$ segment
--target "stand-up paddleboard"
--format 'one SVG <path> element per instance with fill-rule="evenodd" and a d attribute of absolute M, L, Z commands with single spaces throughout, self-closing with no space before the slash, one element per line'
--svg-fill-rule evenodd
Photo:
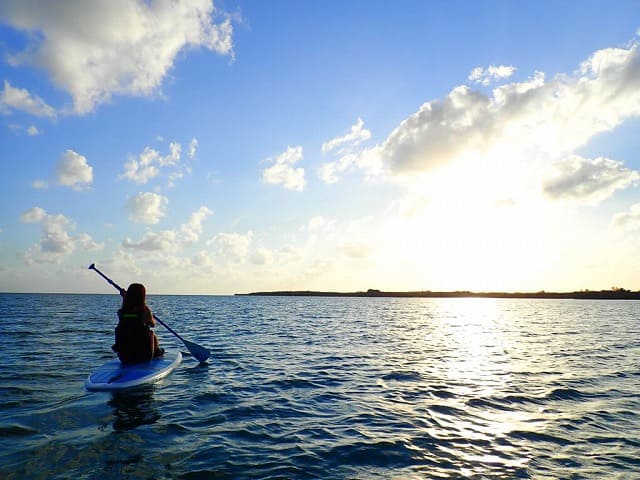
<path fill-rule="evenodd" d="M 180 363 L 182 359 L 182 354 L 177 350 L 166 350 L 163 356 L 150 361 L 132 365 L 124 365 L 117 359 L 112 360 L 104 364 L 89 375 L 85 382 L 86 388 L 91 391 L 104 391 L 119 390 L 133 387 L 155 382 L 170 374 Z"/>

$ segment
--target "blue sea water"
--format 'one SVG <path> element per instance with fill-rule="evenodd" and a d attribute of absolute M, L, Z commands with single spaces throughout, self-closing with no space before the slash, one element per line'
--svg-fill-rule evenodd
<path fill-rule="evenodd" d="M 250 478 L 323 479 L 412 478 L 467 479 L 640 478 L 640 302 L 502 299 L 427 299 L 173 296 L 150 296 L 148 302 L 155 314 L 187 339 L 212 349 L 212 357 L 204 365 L 187 355 L 179 368 L 159 384 L 125 393 L 88 393 L 83 382 L 90 371 L 113 357 L 110 350 L 119 302 L 117 295 L 72 295 L 0 294 L 0 479 L 239 479 Z M 160 325 L 156 330 L 164 347 L 184 347 Z"/>

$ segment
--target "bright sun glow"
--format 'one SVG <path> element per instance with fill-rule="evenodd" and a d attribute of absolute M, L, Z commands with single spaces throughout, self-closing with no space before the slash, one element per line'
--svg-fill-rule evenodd
<path fill-rule="evenodd" d="M 513 186 L 499 177 L 504 171 L 505 163 L 500 161 L 484 162 L 469 158 L 451 167 L 420 178 L 420 182 L 414 181 L 411 185 L 411 192 L 400 207 L 400 216 L 389 220 L 385 228 L 385 244 L 391 247 L 386 250 L 392 264 L 402 263 L 409 266 L 407 273 L 418 279 L 418 285 L 431 285 L 430 289 L 488 291 L 518 289 L 530 289 L 533 284 L 543 284 L 541 279 L 553 258 L 550 243 L 552 234 L 545 210 L 533 183 L 525 170 L 515 172 L 512 164 L 508 175 L 515 180 Z"/>

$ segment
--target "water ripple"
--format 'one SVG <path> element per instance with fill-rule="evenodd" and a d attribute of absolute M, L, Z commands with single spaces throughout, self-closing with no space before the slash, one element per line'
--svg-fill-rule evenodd
<path fill-rule="evenodd" d="M 397 299 L 194 297 L 151 296 L 149 301 L 155 313 L 186 337 L 212 349 L 212 358 L 203 366 L 186 356 L 182 366 L 161 384 L 121 394 L 85 393 L 82 382 L 89 371 L 109 358 L 118 299 L 108 295 L 0 295 L 0 337 L 5 361 L 0 373 L 0 477 L 4 479 L 35 478 L 175 478 L 189 480 L 215 478 L 450 478 L 491 479 L 536 478 L 631 478 L 638 471 L 640 364 L 640 302 L 625 302 L 462 299 Z M 164 346 L 183 347 L 168 332 L 157 329 Z"/>

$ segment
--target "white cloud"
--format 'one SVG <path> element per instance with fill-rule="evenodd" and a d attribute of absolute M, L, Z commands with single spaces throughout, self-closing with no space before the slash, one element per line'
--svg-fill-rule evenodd
<path fill-rule="evenodd" d="M 137 156 L 130 156 L 128 161 L 124 165 L 124 172 L 118 178 L 125 179 L 138 184 L 146 184 L 160 175 L 163 170 L 169 170 L 168 179 L 168 186 L 173 187 L 176 181 L 184 177 L 185 173 L 191 174 L 191 169 L 186 163 L 181 161 L 182 155 L 182 145 L 177 142 L 171 142 L 169 146 L 169 152 L 164 156 L 158 151 L 148 146 Z M 189 151 L 189 158 L 191 158 L 191 151 L 195 151 L 195 147 L 190 144 Z"/>
<path fill-rule="evenodd" d="M 26 211 L 21 214 L 21 221 L 25 223 L 37 223 L 43 220 L 47 214 L 45 210 L 40 207 L 33 207 Z"/>
<path fill-rule="evenodd" d="M 321 148 L 323 153 L 325 154 L 337 149 L 340 154 L 346 149 L 349 149 L 371 138 L 371 133 L 368 129 L 364 128 L 364 121 L 359 117 L 357 121 L 351 128 L 350 132 L 342 136 L 336 137 L 324 143 Z"/>
<path fill-rule="evenodd" d="M 267 265 L 273 263 L 273 254 L 270 250 L 263 247 L 260 247 L 255 250 L 251 256 L 251 263 L 258 265 Z"/>
<path fill-rule="evenodd" d="M 51 179 L 51 183 L 55 183 L 59 185 L 71 187 L 74 190 L 78 191 L 89 187 L 93 181 L 93 169 L 88 163 L 85 157 L 71 150 L 67 150 L 60 158 L 56 167 L 55 179 Z M 37 189 L 48 189 L 50 181 L 39 179 L 32 182 L 32 188 Z"/>
<path fill-rule="evenodd" d="M 79 2 L 57 2 L 44 9 L 38 0 L 3 1 L 0 12 L 5 22 L 17 29 L 32 33 L 31 42 L 24 51 L 11 55 L 10 60 L 13 65 L 32 65 L 46 70 L 54 84 L 70 93 L 75 113 L 82 114 L 92 111 L 97 105 L 109 101 L 113 95 L 154 95 L 160 88 L 163 80 L 172 67 L 179 52 L 186 48 L 203 47 L 223 55 L 232 55 L 232 27 L 229 15 L 220 15 L 215 9 L 212 0 L 171 1 L 165 0 L 112 0 L 108 1 L 90 0 Z"/>
<path fill-rule="evenodd" d="M 169 200 L 164 196 L 150 192 L 141 192 L 128 200 L 126 206 L 130 212 L 129 219 L 136 223 L 153 224 L 158 223 L 162 217 L 166 214 L 165 210 Z"/>
<path fill-rule="evenodd" d="M 598 203 L 613 195 L 616 190 L 625 189 L 640 178 L 640 173 L 625 168 L 621 162 L 601 157 L 596 159 L 586 159 L 576 155 L 572 155 L 554 164 L 552 174 L 543 183 L 544 193 L 549 197 L 555 199 L 571 200 L 591 204 Z"/>
<path fill-rule="evenodd" d="M 266 168 L 263 172 L 263 181 L 268 184 L 282 184 L 285 188 L 298 191 L 302 191 L 306 183 L 304 176 L 305 173 L 303 168 L 296 168 L 292 167 L 303 158 L 303 150 L 301 146 L 295 147 L 288 147 L 287 150 L 274 159 L 267 159 L 274 164 L 270 167 Z"/>
<path fill-rule="evenodd" d="M 335 161 L 322 164 L 318 169 L 317 173 L 321 180 L 329 184 L 338 182 L 341 175 L 353 169 L 358 168 L 366 172 L 367 179 L 372 180 L 381 177 L 385 170 L 379 146 L 359 151 L 345 154 Z"/>
<path fill-rule="evenodd" d="M 629 212 L 618 213 L 613 217 L 612 221 L 612 225 L 617 228 L 627 231 L 636 231 L 640 229 L 640 203 L 636 203 L 630 207 Z"/>
<path fill-rule="evenodd" d="M 514 66 L 503 66 L 505 65 L 498 66 L 492 65 L 487 68 L 477 67 L 473 69 L 468 78 L 471 81 L 477 84 L 482 84 L 483 86 L 487 86 L 494 80 L 502 80 L 510 77 L 515 73 L 516 69 Z"/>
<path fill-rule="evenodd" d="M 146 146 L 142 153 L 137 158 L 132 156 L 131 156 L 124 166 L 125 172 L 119 178 L 124 178 L 139 184 L 145 184 L 150 180 L 159 174 L 159 168 L 153 164 L 155 163 L 159 163 L 158 159 L 160 155 L 158 151 Z"/>
<path fill-rule="evenodd" d="M 356 259 L 362 259 L 368 257 L 370 253 L 370 249 L 369 245 L 362 243 L 346 243 L 340 246 L 339 250 L 346 255 L 351 258 Z"/>
<path fill-rule="evenodd" d="M 308 222 L 304 228 L 310 233 L 314 233 L 331 228 L 336 224 L 336 221 L 332 219 L 329 219 L 323 216 L 313 216 Z"/>
<path fill-rule="evenodd" d="M 153 232 L 146 232 L 144 236 L 141 240 L 136 242 L 128 238 L 125 239 L 122 244 L 123 248 L 130 249 L 153 252 L 156 251 L 171 251 L 176 250 L 177 245 L 176 240 L 176 232 L 171 230 L 165 230 L 157 233 Z"/>
<path fill-rule="evenodd" d="M 253 232 L 250 231 L 243 235 L 236 233 L 219 233 L 207 242 L 207 246 L 214 246 L 216 249 L 216 254 L 231 260 L 240 261 L 240 262 L 245 260 L 248 254 L 253 235 Z"/>
<path fill-rule="evenodd" d="M 351 127 L 351 131 L 345 135 L 333 138 L 322 145 L 322 152 L 325 154 L 333 152 L 341 157 L 335 161 L 323 163 L 318 170 L 318 176 L 326 183 L 336 183 L 339 179 L 339 175 L 358 165 L 362 154 L 361 152 L 354 152 L 355 147 L 371 137 L 371 133 L 368 129 L 364 128 L 364 123 L 362 119 L 358 118 L 357 122 Z"/>
<path fill-rule="evenodd" d="M 93 241 L 92 237 L 86 233 L 80 233 L 74 237 L 74 241 L 77 247 L 84 251 L 90 251 L 99 250 L 103 248 L 103 244 L 99 244 Z"/>
<path fill-rule="evenodd" d="M 198 141 L 196 138 L 192 138 L 191 143 L 190 141 L 188 155 L 190 159 L 194 159 L 198 146 Z"/>
<path fill-rule="evenodd" d="M 371 218 L 367 217 L 357 220 L 347 222 L 321 216 L 314 216 L 305 225 L 301 227 L 300 231 L 307 234 L 305 252 L 305 256 L 316 256 L 320 253 L 334 257 L 336 250 L 353 259 L 363 259 L 370 256 L 372 250 L 370 237 Z"/>
<path fill-rule="evenodd" d="M 9 130 L 16 134 L 21 134 L 26 133 L 29 137 L 34 137 L 41 134 L 42 132 L 37 126 L 32 124 L 27 126 L 15 123 L 9 123 L 7 126 Z M 3 113 L 2 106 L 0 103 L 0 113 Z"/>
<path fill-rule="evenodd" d="M 173 166 L 177 164 L 180 160 L 182 149 L 181 145 L 176 142 L 171 142 L 169 146 L 170 150 L 169 156 L 162 157 L 158 157 L 158 160 L 161 166 Z"/>
<path fill-rule="evenodd" d="M 75 190 L 79 190 L 84 186 L 90 185 L 93 180 L 93 168 L 87 163 L 87 159 L 83 156 L 71 150 L 67 150 L 59 160 L 56 173 L 58 184 L 71 187 Z"/>
<path fill-rule="evenodd" d="M 31 94 L 28 90 L 12 87 L 9 82 L 5 79 L 3 91 L 0 94 L 0 112 L 5 113 L 9 113 L 13 110 L 21 111 L 39 117 L 56 118 L 56 111 L 40 98 Z"/>
<path fill-rule="evenodd" d="M 192 214 L 187 222 L 180 227 L 180 231 L 185 242 L 194 243 L 198 241 L 199 237 L 203 230 L 202 223 L 207 217 L 213 214 L 212 210 L 205 206 L 201 206 L 197 211 Z"/>
<path fill-rule="evenodd" d="M 136 241 L 127 238 L 122 242 L 122 247 L 126 249 L 150 252 L 167 251 L 177 251 L 187 245 L 191 245 L 197 243 L 201 234 L 203 229 L 202 224 L 206 218 L 214 212 L 207 207 L 202 206 L 190 216 L 187 222 L 176 229 L 157 232 L 146 232 L 142 240 Z"/>
<path fill-rule="evenodd" d="M 42 234 L 40 242 L 25 252 L 24 257 L 28 263 L 60 263 L 63 258 L 78 250 L 85 251 L 92 251 L 101 249 L 103 245 L 97 243 L 85 232 L 72 237 L 67 231 L 76 229 L 74 222 L 63 215 L 50 215 L 40 207 L 33 207 L 21 214 L 21 221 L 25 223 L 40 223 L 42 228 Z"/>
<path fill-rule="evenodd" d="M 206 270 L 210 271 L 214 269 L 215 263 L 211 257 L 211 255 L 206 251 L 201 250 L 192 257 L 190 261 L 192 265 L 200 269 Z"/>
<path fill-rule="evenodd" d="M 356 165 L 359 157 L 357 153 L 350 153 L 333 162 L 328 162 L 321 165 L 318 170 L 318 176 L 326 183 L 337 183 L 339 180 L 339 175 L 349 170 L 352 166 Z"/>
<path fill-rule="evenodd" d="M 417 112 L 406 119 L 392 132 L 380 148 L 380 159 L 396 174 L 422 172 L 469 155 L 482 156 L 496 149 L 513 152 L 534 151 L 556 160 L 568 155 L 595 135 L 612 129 L 627 119 L 640 116 L 640 56 L 638 42 L 625 49 L 607 49 L 596 52 L 572 75 L 559 75 L 548 82 L 539 71 L 530 81 L 505 85 L 495 88 L 491 97 L 462 85 L 453 89 L 446 98 L 424 103 Z"/>

